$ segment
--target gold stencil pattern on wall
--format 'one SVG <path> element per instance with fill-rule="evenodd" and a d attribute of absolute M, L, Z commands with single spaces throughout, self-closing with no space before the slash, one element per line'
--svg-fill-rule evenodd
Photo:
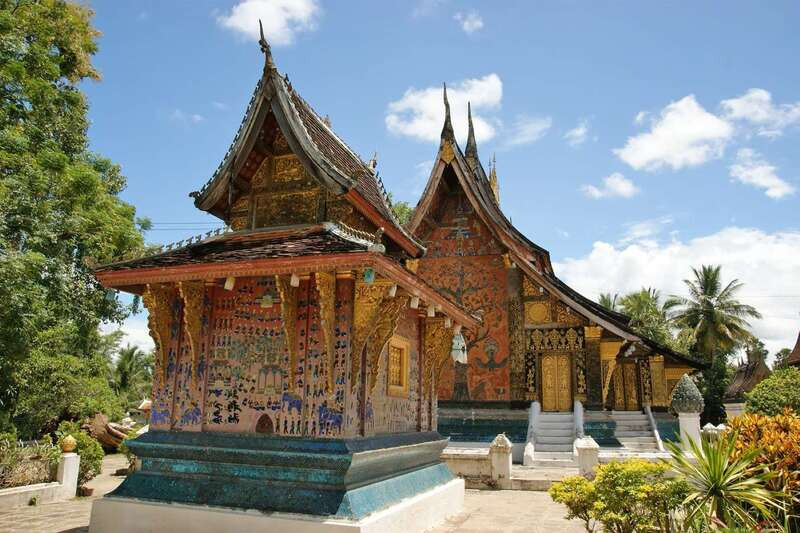
<path fill-rule="evenodd" d="M 530 301 L 524 303 L 525 311 L 525 322 L 529 324 L 542 324 L 551 322 L 550 305 L 547 301 Z"/>
<path fill-rule="evenodd" d="M 584 333 L 582 328 L 553 328 L 551 329 L 537 329 L 529 330 L 528 335 L 528 351 L 532 352 L 553 351 L 572 351 L 584 349 Z"/>
<path fill-rule="evenodd" d="M 367 343 L 367 359 L 370 365 L 369 386 L 370 391 L 376 386 L 379 368 L 380 356 L 384 347 L 392 336 L 394 332 L 401 314 L 404 310 L 409 300 L 408 296 L 396 296 L 393 298 L 387 297 L 382 300 L 376 319 L 377 321 L 375 328 Z"/>
<path fill-rule="evenodd" d="M 391 287 L 392 283 L 386 280 L 376 280 L 371 283 L 363 282 L 363 272 L 358 272 L 355 287 L 354 317 L 352 341 L 351 370 L 351 389 L 356 389 L 361 371 L 361 356 L 367 341 L 374 331 L 377 325 L 377 318 L 381 303 Z"/>
<path fill-rule="evenodd" d="M 440 373 L 450 356 L 450 352 L 452 345 L 453 334 L 452 329 L 445 327 L 444 318 L 426 318 L 423 345 L 424 354 L 423 377 L 423 391 L 426 396 L 431 390 L 431 384 L 436 382 Z"/>

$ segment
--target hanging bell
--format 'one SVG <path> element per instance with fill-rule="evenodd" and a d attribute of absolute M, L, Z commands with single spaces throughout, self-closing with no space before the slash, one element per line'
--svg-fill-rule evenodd
<path fill-rule="evenodd" d="M 451 356 L 454 362 L 465 364 L 468 362 L 466 344 L 463 335 L 460 333 L 453 335 L 453 338 L 451 348 Z"/>

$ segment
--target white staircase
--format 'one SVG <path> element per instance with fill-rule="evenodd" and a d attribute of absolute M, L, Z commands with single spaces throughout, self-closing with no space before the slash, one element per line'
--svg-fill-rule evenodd
<path fill-rule="evenodd" d="M 658 452 L 658 445 L 656 441 L 648 418 L 645 413 L 638 411 L 612 411 L 611 416 L 616 423 L 615 436 L 625 449 L 634 452 Z"/>
<path fill-rule="evenodd" d="M 540 452 L 559 452 L 572 454 L 573 450 L 573 444 L 575 432 L 573 414 L 572 412 L 542 412 L 538 415 L 534 437 L 535 457 L 540 456 Z"/>

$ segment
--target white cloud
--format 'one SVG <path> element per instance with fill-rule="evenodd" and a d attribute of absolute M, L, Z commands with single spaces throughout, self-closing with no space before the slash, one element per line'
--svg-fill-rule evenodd
<path fill-rule="evenodd" d="M 418 1 L 412 12 L 412 16 L 416 18 L 429 16 L 433 14 L 437 11 L 439 7 L 445 4 L 447 0 L 418 0 Z"/>
<path fill-rule="evenodd" d="M 650 131 L 628 138 L 626 145 L 613 151 L 620 159 L 635 169 L 652 171 L 668 166 L 675 170 L 685 167 L 700 165 L 712 159 L 721 157 L 727 143 L 733 135 L 733 128 L 731 124 L 704 109 L 696 100 L 694 95 L 689 95 L 676 102 L 672 102 L 661 111 L 659 117 L 653 120 Z"/>
<path fill-rule="evenodd" d="M 626 229 L 624 234 L 620 240 L 620 244 L 627 244 L 635 242 L 647 242 L 659 236 L 667 226 L 672 224 L 674 220 L 672 216 L 668 215 L 636 222 L 627 223 L 624 225 Z"/>
<path fill-rule="evenodd" d="M 444 117 L 444 108 L 441 87 L 429 87 L 422 89 L 409 88 L 400 99 L 389 103 L 385 120 L 386 127 L 391 133 L 406 136 L 425 141 L 439 142 Z M 478 141 L 492 139 L 496 134 L 496 122 L 482 115 L 480 111 L 490 111 L 499 108 L 502 98 L 502 81 L 497 74 L 492 73 L 480 78 L 467 79 L 447 87 L 448 98 L 451 108 L 451 117 L 457 137 L 463 142 L 467 133 L 467 103 L 471 102 L 476 137 Z"/>
<path fill-rule="evenodd" d="M 767 196 L 775 199 L 794 194 L 795 188 L 776 174 L 777 168 L 762 158 L 760 154 L 749 148 L 743 148 L 738 150 L 736 157 L 736 163 L 730 166 L 730 176 L 742 183 L 764 189 Z"/>
<path fill-rule="evenodd" d="M 564 136 L 570 146 L 579 146 L 585 142 L 587 138 L 589 129 L 589 125 L 587 120 L 582 120 L 576 127 L 566 132 Z"/>
<path fill-rule="evenodd" d="M 287 45 L 293 42 L 295 34 L 316 29 L 318 18 L 322 11 L 316 0 L 243 0 L 235 4 L 228 13 L 218 16 L 217 21 L 221 26 L 236 32 L 248 39 L 255 40 L 259 39 L 259 18 L 262 22 L 265 35 L 270 44 L 277 45 Z"/>
<path fill-rule="evenodd" d="M 634 123 L 638 125 L 644 124 L 645 121 L 649 115 L 649 112 L 645 111 L 639 111 L 635 117 L 634 119 Z"/>
<path fill-rule="evenodd" d="M 180 109 L 174 109 L 170 115 L 170 119 L 176 122 L 184 124 L 191 125 L 198 124 L 204 121 L 205 119 L 202 115 L 195 113 L 189 113 L 185 112 Z"/>
<path fill-rule="evenodd" d="M 751 88 L 744 94 L 738 97 L 721 101 L 721 106 L 727 119 L 744 121 L 756 127 L 758 135 L 770 137 L 780 136 L 785 128 L 796 123 L 800 123 L 800 102 L 792 104 L 784 104 L 777 106 L 773 104 L 771 95 L 767 90 L 756 88 Z"/>
<path fill-rule="evenodd" d="M 215 109 L 222 111 L 229 109 L 229 107 L 226 103 L 218 101 L 214 101 L 213 100 L 212 105 Z"/>
<path fill-rule="evenodd" d="M 548 132 L 552 125 L 552 121 L 551 117 L 531 117 L 522 115 L 517 118 L 508 134 L 505 143 L 506 147 L 510 148 L 530 144 L 539 140 Z"/>
<path fill-rule="evenodd" d="M 474 10 L 466 13 L 458 12 L 454 15 L 454 19 L 459 22 L 464 32 L 468 34 L 471 34 L 483 28 L 484 24 L 482 17 L 480 16 L 478 12 Z"/>
<path fill-rule="evenodd" d="M 606 242 L 596 242 L 589 254 L 583 257 L 566 259 L 554 265 L 556 273 L 570 285 L 592 299 L 596 299 L 601 292 L 624 293 L 648 286 L 659 289 L 663 295 L 686 293 L 682 280 L 691 277 L 690 267 L 698 267 L 703 264 L 720 264 L 725 282 L 737 278 L 745 284 L 739 295 L 740 300 L 755 307 L 764 315 L 763 319 L 752 321 L 755 334 L 764 341 L 771 353 L 794 344 L 800 324 L 800 278 L 797 274 L 800 270 L 800 231 L 767 233 L 756 229 L 729 227 L 716 233 L 682 242 L 675 240 L 665 244 L 648 241 L 616 246 Z"/>
<path fill-rule="evenodd" d="M 100 326 L 100 331 L 105 334 L 109 333 L 118 329 L 123 330 L 123 337 L 121 343 L 123 347 L 127 344 L 134 345 L 145 351 L 154 349 L 154 343 L 150 335 L 147 323 L 147 311 L 143 310 L 140 314 L 129 316 L 121 325 L 109 323 L 102 323 Z"/>
<path fill-rule="evenodd" d="M 603 179 L 603 187 L 599 188 L 593 185 L 584 185 L 580 188 L 586 196 L 595 199 L 610 197 L 615 197 L 630 198 L 637 194 L 639 190 L 632 181 L 624 177 L 621 173 L 615 172 Z"/>

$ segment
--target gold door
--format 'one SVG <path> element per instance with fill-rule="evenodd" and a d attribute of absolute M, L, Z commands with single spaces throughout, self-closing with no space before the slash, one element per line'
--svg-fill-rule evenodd
<path fill-rule="evenodd" d="M 635 362 L 628 361 L 617 365 L 614 377 L 614 410 L 620 410 L 635 411 L 640 409 L 638 397 L 638 389 L 637 370 Z"/>
<path fill-rule="evenodd" d="M 570 411 L 572 407 L 571 380 L 571 371 L 570 356 L 567 354 L 546 354 L 541 357 L 542 381 L 542 407 L 543 411 Z"/>

